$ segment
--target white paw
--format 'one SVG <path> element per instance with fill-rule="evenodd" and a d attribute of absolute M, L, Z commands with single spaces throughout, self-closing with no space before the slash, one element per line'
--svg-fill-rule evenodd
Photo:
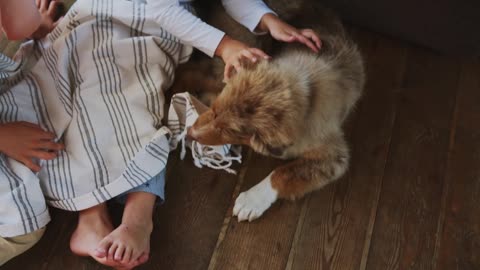
<path fill-rule="evenodd" d="M 251 221 L 259 217 L 276 201 L 277 197 L 277 191 L 273 189 L 271 184 L 270 175 L 258 184 L 247 191 L 241 193 L 235 201 L 235 205 L 233 211 L 233 215 L 238 217 L 238 221 L 242 221 L 246 220 Z"/>

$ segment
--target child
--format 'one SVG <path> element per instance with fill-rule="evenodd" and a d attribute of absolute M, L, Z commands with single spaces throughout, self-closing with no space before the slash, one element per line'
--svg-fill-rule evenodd
<path fill-rule="evenodd" d="M 52 121 L 42 124 L 66 141 L 66 151 L 62 151 L 58 161 L 47 161 L 38 176 L 51 205 L 64 209 L 79 211 L 79 222 L 70 244 L 72 251 L 80 256 L 89 256 L 106 265 L 125 268 L 132 268 L 148 260 L 153 209 L 158 196 L 163 199 L 164 174 L 166 132 L 159 124 L 162 117 L 163 89 L 168 88 L 173 78 L 173 67 L 180 62 L 188 59 L 190 48 L 179 44 L 193 45 L 210 56 L 217 55 L 226 62 L 225 77 L 230 76 L 233 69 L 239 70 L 239 60 L 246 57 L 252 61 L 269 57 L 259 49 L 250 48 L 202 22 L 173 0 L 151 0 L 141 4 L 128 1 L 94 0 L 77 2 L 64 25 L 60 24 L 48 39 L 39 41 L 40 52 L 43 56 L 23 85 L 31 87 L 34 94 L 37 85 L 43 98 L 49 106 L 40 103 L 41 111 Z M 299 41 L 317 51 L 321 45 L 318 37 L 310 30 L 298 30 L 281 21 L 260 1 L 231 0 L 223 2 L 227 10 L 232 16 L 251 30 L 268 32 L 276 39 L 288 42 Z M 122 194 L 125 199 L 125 209 L 120 227 L 113 228 L 105 204 L 107 200 Z M 15 86 L 12 92 L 20 97 L 29 95 L 27 91 L 20 88 L 21 84 Z M 43 80 L 38 77 L 48 70 L 52 73 Z M 55 178 L 62 174 L 59 183 Z M 31 114 L 41 114 L 33 109 Z M 61 69 L 52 72 L 52 68 Z"/>
<path fill-rule="evenodd" d="M 39 126 L 25 122 L 16 122 L 6 123 L 0 122 L 0 153 L 1 157 L 0 184 L 0 266 L 12 258 L 26 251 L 37 242 L 42 236 L 49 218 L 43 198 L 40 195 L 40 200 L 36 200 L 37 196 L 29 196 L 40 191 L 38 183 L 27 183 L 21 181 L 8 182 L 3 175 L 13 173 L 4 165 L 7 161 L 3 154 L 22 163 L 33 171 L 39 171 L 40 167 L 32 160 L 37 159 L 54 159 L 57 151 L 63 148 L 61 144 L 53 142 L 55 135 L 44 130 Z M 0 1 L 0 31 L 3 29 L 11 39 L 20 39 L 34 35 L 41 37 L 45 29 L 53 29 L 55 24 L 54 19 L 57 2 L 53 1 L 49 3 L 45 0 L 37 1 L 37 6 L 33 1 L 21 0 L 13 1 Z M 0 86 L 6 78 L 15 76 L 22 69 L 15 63 L 0 53 Z M 31 211 L 22 213 L 22 209 L 17 204 L 24 203 L 33 205 Z M 19 20 L 15 19 L 22 13 L 31 14 Z M 5 104 L 0 104 L 0 111 L 8 106 Z M 15 232 L 15 227 L 21 227 L 21 231 Z M 29 223 L 33 218 L 36 222 Z"/>

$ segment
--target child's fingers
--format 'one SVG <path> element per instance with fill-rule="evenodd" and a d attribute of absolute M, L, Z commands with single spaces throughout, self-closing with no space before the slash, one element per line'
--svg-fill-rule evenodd
<path fill-rule="evenodd" d="M 320 49 L 322 45 L 322 43 L 318 35 L 313 30 L 309 29 L 305 29 L 301 31 L 302 35 L 310 39 L 314 42 L 318 49 Z"/>
<path fill-rule="evenodd" d="M 50 141 L 55 139 L 57 137 L 56 136 L 53 132 L 47 131 L 46 131 L 43 129 L 38 125 L 32 123 L 26 122 L 20 122 L 20 125 L 24 126 L 28 132 L 32 135 L 33 135 L 39 140 L 46 140 Z"/>
<path fill-rule="evenodd" d="M 238 59 L 234 61 L 233 66 L 236 72 L 237 73 L 241 71 L 242 69 L 242 67 L 240 62 Z"/>
<path fill-rule="evenodd" d="M 231 70 L 233 67 L 232 65 L 228 64 L 225 65 L 224 74 L 224 80 L 227 79 L 229 79 L 230 78 Z"/>
<path fill-rule="evenodd" d="M 298 42 L 302 43 L 308 47 L 313 51 L 317 53 L 318 53 L 318 48 L 314 45 L 312 41 L 311 41 L 302 35 L 298 34 L 294 36 L 296 37 L 295 38 Z"/>
<path fill-rule="evenodd" d="M 53 19 L 53 18 L 56 14 L 57 10 L 57 7 L 59 3 L 57 1 L 53 0 L 49 3 L 49 4 L 47 12 L 47 15 Z"/>
<path fill-rule="evenodd" d="M 48 0 L 40 0 L 40 5 L 39 9 L 42 13 L 42 11 L 46 11 L 48 8 Z"/>
<path fill-rule="evenodd" d="M 56 136 L 54 133 L 42 130 L 38 130 L 39 134 L 39 139 L 44 140 L 53 140 L 57 137 Z"/>
<path fill-rule="evenodd" d="M 243 50 L 241 54 L 252 62 L 254 63 L 258 60 L 257 59 L 253 53 L 248 50 Z"/>
<path fill-rule="evenodd" d="M 50 152 L 42 151 L 37 150 L 30 153 L 30 155 L 31 157 L 43 160 L 52 160 L 56 158 L 57 156 L 58 155 L 54 152 Z"/>
<path fill-rule="evenodd" d="M 271 57 L 261 50 L 256 48 L 250 48 L 250 51 L 255 55 L 258 57 L 266 59 L 270 59 Z"/>
<path fill-rule="evenodd" d="M 39 125 L 28 122 L 22 121 L 24 122 L 20 122 L 21 125 L 30 128 L 34 130 L 30 131 L 40 137 L 38 138 L 41 139 L 52 140 L 56 138 L 56 135 L 53 133 L 49 131 L 46 131 L 39 126 Z"/>
<path fill-rule="evenodd" d="M 40 0 L 35 0 L 36 7 L 39 9 L 40 7 Z"/>
<path fill-rule="evenodd" d="M 21 124 L 21 125 L 30 127 L 35 128 L 41 129 L 42 128 L 38 125 L 30 122 L 25 121 L 22 121 L 18 123 Z"/>
<path fill-rule="evenodd" d="M 23 164 L 34 172 L 39 172 L 41 169 L 41 167 L 33 162 L 30 158 L 23 158 L 19 160 Z"/>
<path fill-rule="evenodd" d="M 37 146 L 36 148 L 39 149 L 43 149 L 51 151 L 59 151 L 64 149 L 64 145 L 63 144 L 55 143 L 51 141 L 41 141 Z"/>
<path fill-rule="evenodd" d="M 277 33 L 277 37 L 276 39 L 281 41 L 288 42 L 293 42 L 297 39 L 295 37 L 292 33 L 282 32 L 278 34 Z"/>

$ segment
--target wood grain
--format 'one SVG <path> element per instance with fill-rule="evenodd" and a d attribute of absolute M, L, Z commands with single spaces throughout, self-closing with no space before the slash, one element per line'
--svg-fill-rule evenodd
<path fill-rule="evenodd" d="M 479 166 L 480 162 L 480 109 L 479 105 L 480 99 L 480 61 L 467 61 L 463 66 L 458 87 L 458 96 L 456 108 L 456 121 L 451 152 L 446 180 L 449 185 L 445 207 L 445 221 L 439 232 L 440 236 L 438 258 L 433 263 L 437 265 L 436 269 L 454 269 L 469 270 L 480 269 L 480 178 Z"/>
<path fill-rule="evenodd" d="M 272 270 L 279 269 L 284 269 L 285 267 L 299 217 L 302 200 L 294 202 L 286 201 L 280 201 L 276 203 L 268 210 L 264 214 L 261 218 L 250 223 L 246 222 L 239 223 L 235 217 L 231 219 L 222 241 L 219 242 L 211 261 L 208 269 L 227 269 L 231 270 L 266 269 Z M 270 158 L 257 155 L 253 155 L 247 166 L 247 170 L 244 183 L 240 191 L 244 191 L 256 184 L 265 177 L 276 167 L 284 162 Z M 228 215 L 232 215 L 229 211 Z"/>
<path fill-rule="evenodd" d="M 442 197 L 445 170 L 447 162 L 448 146 L 460 66 L 457 60 L 439 56 L 420 48 L 411 48 L 408 55 L 407 68 L 402 86 L 389 155 L 387 162 L 380 200 L 366 269 L 431 269 Z"/>

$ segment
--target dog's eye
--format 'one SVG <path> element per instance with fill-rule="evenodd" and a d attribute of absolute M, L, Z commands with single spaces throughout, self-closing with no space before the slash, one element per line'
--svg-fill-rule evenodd
<path fill-rule="evenodd" d="M 286 148 L 281 146 L 275 147 L 271 145 L 267 144 L 266 147 L 269 153 L 273 156 L 282 156 Z"/>

